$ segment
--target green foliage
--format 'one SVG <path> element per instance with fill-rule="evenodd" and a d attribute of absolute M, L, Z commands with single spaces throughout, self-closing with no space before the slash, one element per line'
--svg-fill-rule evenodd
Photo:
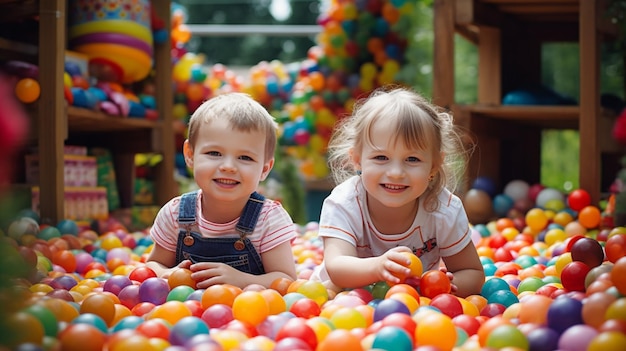
<path fill-rule="evenodd" d="M 305 201 L 305 193 L 304 186 L 298 172 L 295 160 L 283 151 L 285 149 L 278 147 L 275 153 L 275 164 L 273 169 L 276 173 L 282 186 L 281 190 L 282 200 L 282 205 L 291 216 L 294 222 L 300 224 L 305 224 L 307 219 Z"/>
<path fill-rule="evenodd" d="M 541 183 L 546 186 L 560 190 L 567 193 L 579 187 L 579 165 L 578 161 L 579 157 L 579 135 L 578 131 L 572 130 L 544 130 L 542 138 L 541 163 Z"/>

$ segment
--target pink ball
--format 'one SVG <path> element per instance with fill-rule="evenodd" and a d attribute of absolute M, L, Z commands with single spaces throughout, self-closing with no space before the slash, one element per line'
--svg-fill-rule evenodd
<path fill-rule="evenodd" d="M 582 324 L 574 325 L 563 332 L 559 339 L 558 345 L 560 350 L 577 351 L 585 351 L 591 341 L 598 333 L 594 327 Z"/>

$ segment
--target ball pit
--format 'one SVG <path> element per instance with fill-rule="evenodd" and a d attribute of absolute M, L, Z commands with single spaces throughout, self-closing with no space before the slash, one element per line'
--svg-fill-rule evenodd
<path fill-rule="evenodd" d="M 255 285 L 242 289 L 226 284 L 198 290 L 190 279 L 188 270 L 179 269 L 167 279 L 158 277 L 143 264 L 152 244 L 145 231 L 129 232 L 119 226 L 99 234 L 81 227 L 76 234 L 56 234 L 54 227 L 73 232 L 73 223 L 64 220 L 59 226 L 33 224 L 30 219 L 16 218 L 3 233 L 3 264 L 16 264 L 28 268 L 13 278 L 11 287 L 0 290 L 1 301 L 10 301 L 12 308 L 5 312 L 1 327 L 9 333 L 2 336 L 1 345 L 18 350 L 34 344 L 45 350 L 121 350 L 132 348 L 151 350 L 332 350 L 343 347 L 347 350 L 477 350 L 481 349 L 542 350 L 622 350 L 626 336 L 626 229 L 578 226 L 568 232 L 564 227 L 580 221 L 579 212 L 568 207 L 560 210 L 570 216 L 560 217 L 550 209 L 532 207 L 519 222 L 505 216 L 472 228 L 477 236 L 475 244 L 487 276 L 480 293 L 463 298 L 450 294 L 449 280 L 437 270 L 422 272 L 419 260 L 411 259 L 417 278 L 407 277 L 405 282 L 391 286 L 385 282 L 336 293 L 307 278 L 312 268 L 321 263 L 323 256 L 316 222 L 300 227 L 300 234 L 291 246 L 299 275 L 297 280 L 277 279 L 268 287 Z M 578 203 L 580 210 L 593 205 Z"/>

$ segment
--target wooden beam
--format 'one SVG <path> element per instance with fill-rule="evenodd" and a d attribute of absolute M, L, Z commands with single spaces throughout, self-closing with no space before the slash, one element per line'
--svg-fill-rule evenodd
<path fill-rule="evenodd" d="M 454 93 L 455 89 L 454 76 L 454 43 L 455 29 L 454 22 L 455 0 L 435 0 L 434 5 L 434 22 L 433 26 L 434 30 L 434 54 L 433 67 L 435 80 L 433 78 L 433 94 L 432 99 L 435 104 L 445 108 L 449 110 L 454 102 Z"/>
<path fill-rule="evenodd" d="M 478 48 L 479 59 L 478 76 L 478 102 L 482 104 L 495 105 L 500 105 L 502 97 L 502 57 L 501 32 L 499 28 L 482 26 L 480 30 Z"/>
<path fill-rule="evenodd" d="M 39 138 L 39 155 L 40 169 L 52 170 L 48 173 L 40 175 L 40 215 L 42 223 L 49 223 L 54 225 L 65 217 L 64 208 L 64 162 L 63 153 L 64 141 L 67 137 L 67 120 L 64 107 L 65 106 L 63 82 L 66 24 L 66 0 L 41 0 L 40 4 L 39 49 L 39 80 L 41 91 L 39 102 L 38 128 Z"/>

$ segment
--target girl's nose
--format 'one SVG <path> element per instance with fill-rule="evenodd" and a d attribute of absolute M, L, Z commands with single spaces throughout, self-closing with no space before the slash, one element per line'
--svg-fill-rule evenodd
<path fill-rule="evenodd" d="M 396 163 L 392 163 L 389 168 L 387 172 L 388 176 L 397 178 L 399 177 L 403 177 L 405 173 L 404 169 L 402 166 L 402 165 Z"/>

